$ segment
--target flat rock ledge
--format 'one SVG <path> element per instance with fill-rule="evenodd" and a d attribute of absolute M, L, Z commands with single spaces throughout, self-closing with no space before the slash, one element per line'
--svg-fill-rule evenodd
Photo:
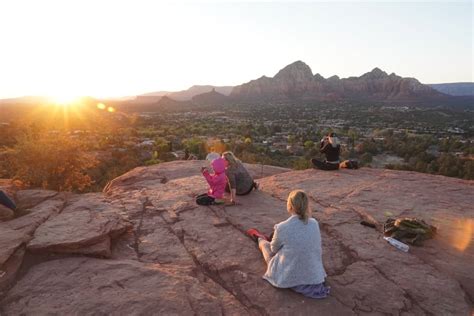
<path fill-rule="evenodd" d="M 0 268 L 4 273 L 0 278 L 0 315 L 82 315 L 101 314 L 124 315 L 298 315 L 471 315 L 473 311 L 474 285 L 474 209 L 473 181 L 399 171 L 366 169 L 327 172 L 316 170 L 292 171 L 283 168 L 255 165 L 247 165 L 260 184 L 260 190 L 239 198 L 239 206 L 195 206 L 194 195 L 205 192 L 207 185 L 198 171 L 205 161 L 182 161 L 135 169 L 111 182 L 102 193 L 79 195 L 51 194 L 32 194 L 37 199 L 27 215 L 0 224 Z M 254 242 L 245 235 L 245 230 L 254 226 L 270 234 L 274 224 L 287 218 L 285 198 L 292 189 L 304 189 L 310 196 L 313 215 L 320 223 L 323 243 L 323 259 L 331 289 L 330 297 L 323 300 L 308 299 L 289 290 L 274 288 L 261 278 L 265 271 L 264 261 Z M 361 220 L 373 220 L 379 228 L 389 216 L 419 216 L 439 228 L 439 234 L 421 247 L 411 247 L 407 254 L 399 251 L 382 240 L 380 231 L 359 225 Z"/>

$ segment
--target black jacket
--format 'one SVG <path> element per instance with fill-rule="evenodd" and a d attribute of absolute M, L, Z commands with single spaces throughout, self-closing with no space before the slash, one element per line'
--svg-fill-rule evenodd
<path fill-rule="evenodd" d="M 326 161 L 331 162 L 339 162 L 340 148 L 340 144 L 335 147 L 334 147 L 327 141 L 322 141 L 320 147 L 320 152 L 325 154 L 326 156 Z"/>

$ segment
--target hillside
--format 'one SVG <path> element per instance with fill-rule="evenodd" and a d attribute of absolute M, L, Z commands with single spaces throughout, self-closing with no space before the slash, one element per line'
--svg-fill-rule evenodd
<path fill-rule="evenodd" d="M 39 190 L 18 190 L 6 181 L 0 187 L 12 193 L 21 208 L 30 210 L 29 214 L 0 224 L 0 270 L 7 272 L 0 276 L 0 315 L 88 314 L 271 315 L 348 315 L 353 314 L 432 315 L 468 315 L 472 312 L 474 295 L 473 192 L 474 182 L 419 173 L 372 169 L 346 170 L 327 172 L 316 170 L 293 171 L 269 166 L 247 165 L 259 180 L 260 190 L 239 199 L 240 206 L 195 206 L 194 195 L 206 191 L 206 182 L 198 172 L 204 161 L 177 161 L 148 167 L 137 168 L 111 182 L 102 193 L 78 195 Z M 303 189 L 311 196 L 313 215 L 320 223 L 323 242 L 323 258 L 332 292 L 328 300 L 307 299 L 288 290 L 274 288 L 261 278 L 265 270 L 264 261 L 255 244 L 244 233 L 247 228 L 258 227 L 268 234 L 275 223 L 287 218 L 285 199 L 289 191 L 296 188 Z M 386 243 L 378 231 L 358 224 L 363 219 L 371 219 L 380 224 L 389 216 L 418 216 L 439 227 L 439 234 L 421 247 L 411 247 L 409 253 L 400 252 Z"/>
<path fill-rule="evenodd" d="M 461 82 L 457 83 L 449 83 L 433 84 L 429 84 L 429 86 L 438 91 L 442 93 L 443 93 L 454 96 L 474 96 L 474 83 L 472 82 Z"/>
<path fill-rule="evenodd" d="M 226 96 L 230 94 L 233 88 L 234 87 L 228 86 L 223 86 L 201 85 L 195 85 L 186 90 L 175 92 L 173 92 L 167 95 L 171 98 L 180 101 L 188 101 L 192 99 L 196 96 L 202 94 L 210 92 L 215 90 L 217 92 Z"/>

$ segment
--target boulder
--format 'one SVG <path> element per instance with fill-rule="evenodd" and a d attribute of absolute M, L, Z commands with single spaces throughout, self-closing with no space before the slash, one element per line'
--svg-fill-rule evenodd
<path fill-rule="evenodd" d="M 22 210 L 26 210 L 31 208 L 39 204 L 44 201 L 53 197 L 59 193 L 51 190 L 31 189 L 27 190 L 21 190 L 16 192 L 15 197 L 17 208 Z"/>
<path fill-rule="evenodd" d="M 19 247 L 30 239 L 32 237 L 22 231 L 16 230 L 9 228 L 3 224 L 0 224 L 0 267 L 7 262 L 10 257 Z"/>
<path fill-rule="evenodd" d="M 85 195 L 76 196 L 71 199 L 68 204 L 60 214 L 50 219 L 43 224 L 35 231 L 33 239 L 28 244 L 27 249 L 32 252 L 46 252 L 63 253 L 86 254 L 106 257 L 110 256 L 110 239 L 116 237 L 131 227 L 131 224 L 123 219 L 119 214 L 119 210 L 103 198 L 102 194 L 83 194 Z"/>
<path fill-rule="evenodd" d="M 0 222 L 5 221 L 12 220 L 10 219 L 14 218 L 15 214 L 12 210 L 2 205 L 0 205 Z"/>
<path fill-rule="evenodd" d="M 53 215 L 57 214 L 61 212 L 66 202 L 66 196 L 61 194 L 52 199 L 45 201 L 41 203 L 30 209 L 26 215 L 21 216 L 14 219 L 4 224 L 9 227 L 15 230 L 19 230 L 24 231 L 27 235 L 32 235 L 38 226 L 45 222 L 49 218 Z"/>
<path fill-rule="evenodd" d="M 15 276 L 21 265 L 24 253 L 24 245 L 32 237 L 29 235 L 24 233 L 24 232 L 11 229 L 0 223 L 0 295 L 14 281 Z"/>
<path fill-rule="evenodd" d="M 3 291 L 5 291 L 14 280 L 17 274 L 20 269 L 25 253 L 25 246 L 21 246 L 16 249 L 2 265 L 0 265 L 0 297 L 4 296 L 3 295 Z"/>
<path fill-rule="evenodd" d="M 60 212 L 65 201 L 60 198 L 65 196 L 60 196 L 53 200 L 46 200 L 30 210 L 29 214 L 9 221 L 4 223 L 0 223 L 0 291 L 4 290 L 13 282 L 16 275 L 21 266 L 25 252 L 25 246 L 31 238 L 36 228 L 44 222 L 51 216 Z"/>

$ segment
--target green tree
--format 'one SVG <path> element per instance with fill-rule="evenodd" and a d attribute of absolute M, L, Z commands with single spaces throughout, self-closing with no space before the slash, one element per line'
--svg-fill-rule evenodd
<path fill-rule="evenodd" d="M 184 148 L 190 153 L 196 154 L 199 158 L 203 159 L 207 153 L 206 148 L 206 144 L 202 139 L 195 137 L 187 139 L 184 139 L 182 143 Z"/>
<path fill-rule="evenodd" d="M 304 142 L 304 148 L 308 151 L 309 151 L 314 148 L 314 144 L 315 145 L 313 141 L 309 140 L 308 140 Z"/>
<path fill-rule="evenodd" d="M 307 169 L 312 168 L 312 165 L 309 159 L 301 158 L 299 158 L 293 162 L 293 169 L 298 170 L 303 170 Z"/>
<path fill-rule="evenodd" d="M 470 180 L 474 179 L 474 160 L 468 160 L 470 161 L 465 161 L 463 168 L 464 179 L 468 179 Z"/>

